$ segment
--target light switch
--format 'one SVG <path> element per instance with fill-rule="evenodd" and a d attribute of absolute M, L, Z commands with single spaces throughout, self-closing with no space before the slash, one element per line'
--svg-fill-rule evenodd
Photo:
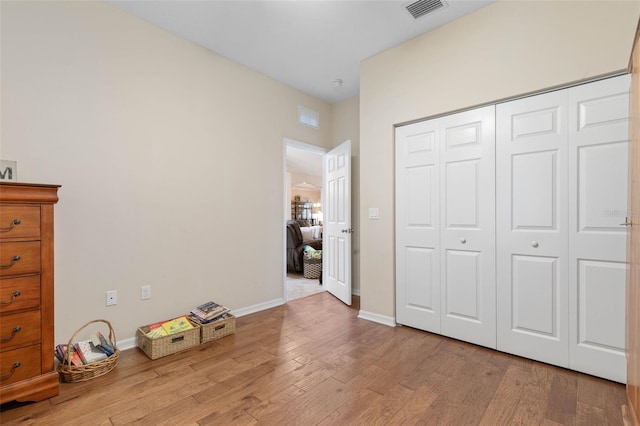
<path fill-rule="evenodd" d="M 368 213 L 368 218 L 371 219 L 379 219 L 379 208 L 369 208 Z"/>

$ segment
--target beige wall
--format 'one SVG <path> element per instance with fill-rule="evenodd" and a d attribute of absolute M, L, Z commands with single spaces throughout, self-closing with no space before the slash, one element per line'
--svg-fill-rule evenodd
<path fill-rule="evenodd" d="M 332 105 L 332 127 L 331 146 L 335 147 L 347 140 L 351 140 L 352 158 L 352 228 L 356 230 L 352 236 L 352 293 L 360 295 L 360 199 L 359 195 L 360 185 L 360 159 L 359 155 L 360 145 L 360 98 L 357 96 Z"/>
<path fill-rule="evenodd" d="M 19 181 L 61 184 L 60 201 L 55 210 L 56 342 L 66 342 L 75 329 L 94 318 L 105 318 L 113 323 L 119 340 L 133 337 L 137 326 L 188 312 L 192 306 L 212 299 L 236 310 L 279 300 L 283 295 L 283 169 L 282 140 L 288 138 L 330 148 L 331 106 L 183 40 L 101 2 L 1 2 L 1 7 L 1 60 L 2 106 L 1 158 L 18 161 Z M 324 116 L 320 131 L 297 125 L 297 105 L 306 105 Z M 119 304 L 105 308 L 105 290 L 118 290 Z M 152 300 L 140 301 L 140 286 L 152 285 Z"/>
<path fill-rule="evenodd" d="M 387 317 L 394 317 L 395 284 L 394 255 L 394 124 L 405 122 L 585 79 L 626 69 L 640 9 L 640 2 L 585 2 L 537 1 L 533 2 L 507 1 L 493 4 L 461 19 L 366 60 L 361 64 L 360 125 L 361 132 L 360 157 L 360 245 L 364 248 L 361 253 L 361 310 Z M 369 221 L 366 217 L 368 207 L 379 207 L 381 220 Z"/>

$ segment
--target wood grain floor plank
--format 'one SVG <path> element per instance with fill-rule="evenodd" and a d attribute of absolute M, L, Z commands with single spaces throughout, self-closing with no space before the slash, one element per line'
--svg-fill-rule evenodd
<path fill-rule="evenodd" d="M 509 366 L 482 418 L 480 424 L 488 426 L 503 424 L 509 424 L 515 412 L 518 403 L 522 397 L 523 390 L 530 373 L 516 366 Z"/>
<path fill-rule="evenodd" d="M 366 408 L 351 419 L 345 424 L 362 425 L 391 425 L 390 420 L 413 394 L 413 391 L 401 385 L 397 385 L 392 387 L 383 395 L 376 398 L 375 403 L 369 404 Z"/>
<path fill-rule="evenodd" d="M 226 413 L 223 415 L 217 415 L 213 414 L 198 420 L 197 424 L 198 426 L 213 425 L 230 425 L 247 426 L 254 425 L 259 423 L 256 419 L 251 416 L 243 409 L 237 409 Z"/>
<path fill-rule="evenodd" d="M 195 422 L 186 418 L 185 414 L 192 413 L 198 409 L 200 405 L 196 400 L 191 397 L 187 397 L 181 399 L 175 400 L 171 403 L 159 409 L 153 410 L 149 410 L 144 416 L 126 424 L 135 425 L 148 425 L 165 426 L 191 423 Z"/>
<path fill-rule="evenodd" d="M 528 380 L 523 389 L 523 395 L 514 413 L 512 421 L 516 424 L 528 425 L 529 424 L 542 424 L 545 419 L 547 408 L 548 400 L 551 390 L 551 384 L 555 368 L 545 364 L 534 364 L 531 369 Z"/>
<path fill-rule="evenodd" d="M 277 375 L 270 377 L 268 382 L 263 383 L 255 389 L 253 393 L 259 398 L 264 401 L 270 399 L 271 396 L 280 392 L 294 385 L 294 383 L 299 382 L 321 369 L 326 367 L 326 364 L 319 361 L 312 362 L 307 364 L 300 364 L 295 361 L 292 361 L 296 363 L 296 367 L 290 371 L 285 375 Z M 296 388 L 301 390 L 298 386 Z"/>
<path fill-rule="evenodd" d="M 350 396 L 344 403 L 327 415 L 325 419 L 318 423 L 318 426 L 330 426 L 356 424 L 355 419 L 362 415 L 367 408 L 369 404 L 377 404 L 381 396 L 367 389 L 360 389 L 356 391 L 354 396 Z"/>
<path fill-rule="evenodd" d="M 430 390 L 427 385 L 423 385 L 414 392 L 411 395 L 399 409 L 389 422 L 391 424 L 418 424 L 422 422 L 424 417 L 427 415 L 430 405 L 437 399 L 438 395 Z"/>
<path fill-rule="evenodd" d="M 131 397 L 124 401 L 118 398 L 110 407 L 112 411 L 109 416 L 113 424 L 127 424 L 145 416 L 151 411 L 159 410 L 178 399 L 190 397 L 193 393 L 211 387 L 210 381 L 205 377 L 193 375 L 193 370 L 185 367 L 184 371 L 175 369 L 174 374 L 163 375 L 140 386 L 132 387 L 124 391 Z M 106 404 L 105 398 L 100 398 L 95 404 Z"/>
<path fill-rule="evenodd" d="M 553 377 L 547 407 L 546 418 L 552 421 L 562 424 L 571 424 L 575 423 L 577 407 L 577 373 L 562 370 Z"/>
<path fill-rule="evenodd" d="M 576 412 L 576 419 L 575 424 L 583 426 L 600 425 L 605 425 L 609 424 L 607 419 L 607 415 L 604 409 L 592 406 L 584 403 L 578 402 Z"/>
<path fill-rule="evenodd" d="M 305 392 L 294 385 L 290 385 L 279 391 L 274 391 L 269 398 L 265 400 L 260 404 L 245 411 L 256 419 L 263 419 L 269 416 L 276 416 L 285 406 L 304 394 Z"/>
<path fill-rule="evenodd" d="M 317 422 L 317 419 L 325 417 L 345 403 L 344 396 L 344 389 L 346 385 L 330 377 L 285 404 L 282 404 L 277 410 L 272 411 L 265 415 L 257 415 L 249 410 L 250 414 L 264 424 L 308 425 Z"/>
<path fill-rule="evenodd" d="M 420 424 L 431 425 L 461 425 L 470 426 L 478 424 L 483 414 L 484 409 L 477 406 L 469 406 L 462 404 L 453 402 L 439 396 L 430 406 L 428 412 L 424 415 Z"/>

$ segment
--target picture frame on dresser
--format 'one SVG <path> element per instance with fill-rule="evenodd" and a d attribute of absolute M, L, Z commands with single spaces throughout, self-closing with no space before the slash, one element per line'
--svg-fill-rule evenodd
<path fill-rule="evenodd" d="M 0 181 L 0 284 L 0 380 L 0 403 L 12 401 L 40 401 L 59 394 L 59 379 L 54 363 L 54 206 L 58 201 L 58 190 L 61 185 L 34 184 Z"/>

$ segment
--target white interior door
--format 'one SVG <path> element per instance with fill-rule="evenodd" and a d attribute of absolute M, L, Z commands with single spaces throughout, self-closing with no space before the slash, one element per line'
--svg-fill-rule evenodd
<path fill-rule="evenodd" d="M 567 90 L 525 98 L 497 105 L 496 163 L 497 265 L 497 315 L 498 349 L 503 351 L 562 366 L 568 366 L 568 297 L 567 160 Z"/>
<path fill-rule="evenodd" d="M 627 208 L 629 104 L 630 77 L 628 75 L 571 88 L 569 92 L 570 129 L 569 136 L 569 183 L 571 190 L 569 196 L 569 254 L 570 368 L 625 383 L 626 379 L 625 335 L 626 237 L 625 217 Z"/>
<path fill-rule="evenodd" d="M 351 306 L 351 236 L 354 231 L 351 227 L 351 141 L 347 140 L 326 154 L 324 158 L 324 179 L 323 186 L 326 190 L 323 206 L 323 283 L 328 291 L 346 304 Z"/>
<path fill-rule="evenodd" d="M 441 331 L 443 335 L 493 348 L 496 348 L 495 237 L 495 106 L 490 106 L 440 118 L 440 215 L 441 275 Z"/>
<path fill-rule="evenodd" d="M 440 334 L 440 265 L 439 178 L 439 121 L 430 120 L 396 128 L 396 319 L 397 323 Z"/>

